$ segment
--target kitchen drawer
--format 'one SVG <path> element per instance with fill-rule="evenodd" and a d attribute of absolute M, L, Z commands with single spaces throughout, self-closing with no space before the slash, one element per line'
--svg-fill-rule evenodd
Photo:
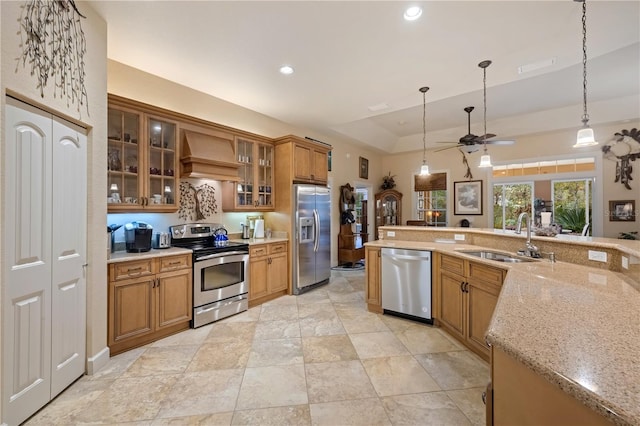
<path fill-rule="evenodd" d="M 173 271 L 179 269 L 185 269 L 191 267 L 191 254 L 186 254 L 184 255 L 172 256 L 168 256 L 159 258 L 160 267 L 159 268 L 159 272 L 164 272 Z"/>
<path fill-rule="evenodd" d="M 110 281 L 114 281 L 133 278 L 150 275 L 154 274 L 153 265 L 153 259 L 145 259 L 143 260 L 126 262 L 122 263 L 116 263 L 111 265 L 112 277 L 110 277 Z"/>
<path fill-rule="evenodd" d="M 473 262 L 470 262 L 469 267 L 469 278 L 480 280 L 484 282 L 494 284 L 500 286 L 502 285 L 504 272 L 502 269 L 489 266 Z"/>
<path fill-rule="evenodd" d="M 448 271 L 462 276 L 465 275 L 464 264 L 465 260 L 460 258 L 444 255 L 440 255 L 440 269 Z"/>
<path fill-rule="evenodd" d="M 286 253 L 287 249 L 287 244 L 283 242 L 284 243 L 274 243 L 269 245 L 269 254 L 273 254 Z"/>
<path fill-rule="evenodd" d="M 258 245 L 260 246 L 256 246 L 250 247 L 250 256 L 252 257 L 256 257 L 265 256 L 268 254 L 268 250 L 266 245 Z"/>

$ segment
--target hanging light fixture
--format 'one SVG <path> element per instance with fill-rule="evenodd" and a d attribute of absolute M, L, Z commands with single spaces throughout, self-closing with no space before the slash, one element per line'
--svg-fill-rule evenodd
<path fill-rule="evenodd" d="M 425 86 L 420 88 L 419 90 L 423 95 L 423 160 L 422 165 L 420 171 L 420 175 L 429 175 L 429 167 L 426 162 L 426 93 L 430 88 Z"/>
<path fill-rule="evenodd" d="M 588 125 L 589 117 L 587 110 L 587 62 L 586 39 L 586 0 L 573 0 L 578 2 L 582 2 L 582 30 L 583 40 L 582 44 L 583 62 L 583 114 L 582 119 L 583 127 L 578 130 L 576 144 L 572 146 L 575 148 L 597 145 L 598 143 L 595 138 L 593 129 Z"/>
<path fill-rule="evenodd" d="M 484 149 L 483 154 L 480 161 L 479 168 L 485 168 L 492 167 L 490 155 L 488 153 L 486 141 L 487 137 L 486 124 L 486 113 L 487 109 L 486 104 L 486 68 L 493 62 L 489 60 L 486 60 L 479 63 L 478 66 L 483 69 L 483 95 L 484 117 L 483 122 L 484 122 L 483 145 Z"/>

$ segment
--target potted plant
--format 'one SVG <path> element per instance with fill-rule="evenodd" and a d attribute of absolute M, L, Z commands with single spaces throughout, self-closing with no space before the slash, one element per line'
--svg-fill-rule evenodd
<path fill-rule="evenodd" d="M 395 175 L 392 176 L 390 171 L 388 175 L 383 177 L 383 185 L 382 183 L 381 188 L 382 190 L 393 189 L 396 185 L 394 179 Z"/>

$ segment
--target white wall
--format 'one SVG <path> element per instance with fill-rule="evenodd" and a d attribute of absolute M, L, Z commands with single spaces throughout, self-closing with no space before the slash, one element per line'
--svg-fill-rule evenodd
<path fill-rule="evenodd" d="M 2 124 L 0 131 L 0 158 L 4 158 L 5 146 L 4 134 L 5 95 L 8 91 L 33 104 L 38 105 L 55 114 L 77 122 L 88 128 L 88 224 L 89 228 L 87 246 L 87 357 L 94 357 L 106 348 L 107 316 L 106 235 L 103 231 L 106 212 L 106 79 L 107 25 L 86 2 L 76 2 L 79 9 L 87 18 L 80 21 L 86 38 L 87 50 L 85 58 L 86 86 L 88 97 L 88 110 L 84 107 L 78 112 L 75 105 L 67 105 L 67 98 L 54 97 L 51 81 L 42 98 L 35 78 L 30 75 L 30 69 L 19 66 L 16 71 L 16 58 L 21 56 L 19 29 L 19 19 L 23 2 L 3 1 L 0 4 L 0 32 L 2 53 L 1 68 L 1 80 L 2 97 L 0 101 L 0 120 Z M 0 192 L 6 185 L 5 177 L 0 167 Z M 0 270 L 3 269 L 4 252 L 0 252 Z M 1 296 L 4 292 L 4 276 L 0 281 Z M 4 227 L 4 218 L 0 208 L 0 223 Z M 0 250 L 7 250 L 0 245 Z"/>
<path fill-rule="evenodd" d="M 594 147 L 573 149 L 577 128 L 541 134 L 517 136 L 515 145 L 507 146 L 488 146 L 493 163 L 512 161 L 546 159 L 553 156 L 574 156 L 588 153 L 597 158 L 602 158 L 601 146 L 613 137 L 614 133 L 624 129 L 639 128 L 640 121 L 594 126 L 596 138 L 601 144 Z M 609 200 L 625 200 L 632 199 L 636 201 L 636 208 L 640 210 L 640 172 L 636 171 L 631 175 L 635 178 L 631 183 L 632 190 L 627 189 L 619 183 L 614 183 L 615 173 L 615 161 L 602 160 L 602 175 L 598 177 L 602 186 L 602 195 L 603 203 L 601 210 L 594 212 L 594 220 L 597 214 L 603 219 L 603 237 L 617 238 L 620 231 L 640 231 L 640 216 L 633 222 L 609 222 L 607 213 Z M 396 175 L 397 190 L 404 193 L 403 204 L 403 212 L 411 212 L 413 208 L 410 195 L 413 190 L 413 174 L 418 172 L 422 161 L 421 153 L 413 152 L 383 156 L 382 167 Z M 432 171 L 448 171 L 449 206 L 453 206 L 453 182 L 469 180 L 464 177 L 466 169 L 462 162 L 462 154 L 454 148 L 438 152 L 427 151 L 427 161 Z M 481 151 L 466 155 L 474 180 L 483 180 L 483 216 L 471 216 L 453 215 L 453 209 L 450 214 L 450 226 L 457 226 L 462 218 L 468 218 L 474 227 L 487 227 L 490 220 L 489 213 L 487 179 L 492 171 L 478 168 Z M 635 169 L 640 169 L 640 162 L 631 162 Z M 403 220 L 409 219 L 408 214 Z"/>
<path fill-rule="evenodd" d="M 117 95 L 220 124 L 269 137 L 277 137 L 292 134 L 303 137 L 307 136 L 333 145 L 332 162 L 332 171 L 328 173 L 332 187 L 332 265 L 337 265 L 337 236 L 339 232 L 339 221 L 338 196 L 339 186 L 350 182 L 353 186 L 358 177 L 360 155 L 369 160 L 369 182 L 381 183 L 382 173 L 382 154 L 365 148 L 338 137 L 319 134 L 309 129 L 302 129 L 203 93 L 130 67 L 114 61 L 108 61 L 108 92 Z M 239 213 L 224 213 L 221 220 L 230 232 L 240 232 L 239 223 L 243 221 L 247 214 Z M 149 217 L 148 221 L 165 224 L 172 222 L 178 216 L 164 215 L 155 215 L 164 217 Z M 126 220 L 127 215 L 118 215 L 117 220 Z M 268 227 L 269 214 L 265 214 L 265 220 Z"/>

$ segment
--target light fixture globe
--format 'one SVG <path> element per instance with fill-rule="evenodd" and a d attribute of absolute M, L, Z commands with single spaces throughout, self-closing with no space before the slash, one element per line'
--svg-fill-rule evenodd
<path fill-rule="evenodd" d="M 485 168 L 492 167 L 491 158 L 490 160 L 490 155 L 486 154 L 485 154 L 481 156 L 481 158 L 480 163 L 478 167 L 481 168 Z"/>
<path fill-rule="evenodd" d="M 591 146 L 599 144 L 595 139 L 594 130 L 588 125 L 589 117 L 587 110 L 587 54 L 586 39 L 587 35 L 586 22 L 586 0 L 573 0 L 582 3 L 582 31 L 583 39 L 582 43 L 583 63 L 583 114 L 582 119 L 583 127 L 577 131 L 577 135 L 576 142 L 573 146 L 573 148 L 578 148 Z"/>
<path fill-rule="evenodd" d="M 422 165 L 420 171 L 420 175 L 430 175 L 429 168 L 426 162 L 426 93 L 430 88 L 425 86 L 418 89 L 423 95 L 423 160 Z"/>
<path fill-rule="evenodd" d="M 484 125 L 483 144 L 484 151 L 480 161 L 479 168 L 487 168 L 492 167 L 490 156 L 488 153 L 486 141 L 487 137 L 486 124 L 487 121 L 486 116 L 487 111 L 486 92 L 486 68 L 491 65 L 492 61 L 488 60 L 484 60 L 477 65 L 483 70 L 483 102 L 484 112 L 483 121 Z"/>

